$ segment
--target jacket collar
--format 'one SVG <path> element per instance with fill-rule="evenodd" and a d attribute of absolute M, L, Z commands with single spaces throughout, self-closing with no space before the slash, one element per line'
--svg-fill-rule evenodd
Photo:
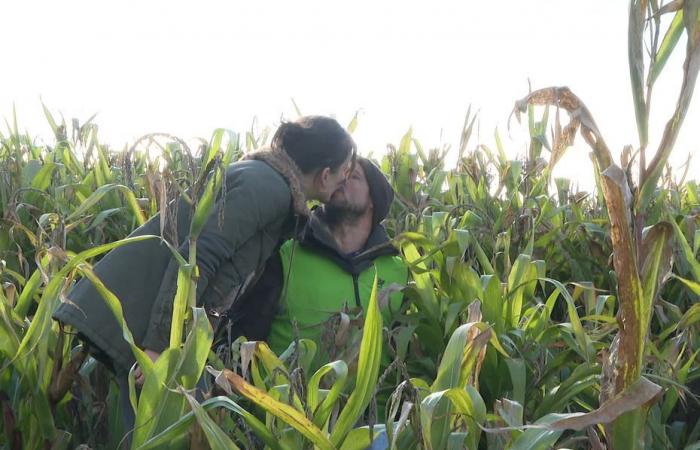
<path fill-rule="evenodd" d="M 322 208 L 317 207 L 312 210 L 311 215 L 299 239 L 300 246 L 321 252 L 332 259 L 347 271 L 357 275 L 370 266 L 377 257 L 388 255 L 397 255 L 398 251 L 393 246 L 385 228 L 380 223 L 374 226 L 363 249 L 357 254 L 351 256 L 343 253 L 338 247 L 329 227 L 326 222 Z"/>

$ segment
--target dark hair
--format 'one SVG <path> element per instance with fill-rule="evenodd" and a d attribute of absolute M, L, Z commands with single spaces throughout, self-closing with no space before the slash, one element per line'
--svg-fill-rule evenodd
<path fill-rule="evenodd" d="M 350 155 L 354 156 L 356 152 L 356 146 L 350 134 L 333 118 L 322 116 L 305 116 L 291 122 L 283 122 L 276 131 L 272 139 L 271 145 L 273 149 L 282 149 L 293 159 L 304 174 L 308 174 L 320 169 L 328 167 L 335 172 Z"/>

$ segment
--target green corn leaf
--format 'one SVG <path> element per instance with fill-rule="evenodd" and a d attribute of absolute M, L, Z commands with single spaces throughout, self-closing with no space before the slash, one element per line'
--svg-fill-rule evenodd
<path fill-rule="evenodd" d="M 369 404 L 374 394 L 379 372 L 382 349 L 382 319 L 377 300 L 377 278 L 376 273 L 365 317 L 357 367 L 357 377 L 354 388 L 340 414 L 331 433 L 331 442 L 338 448 L 345 440 L 352 427 Z"/>
<path fill-rule="evenodd" d="M 209 445 L 212 450 L 239 450 L 239 448 L 231 439 L 216 423 L 195 399 L 192 395 L 188 393 L 185 389 L 179 388 L 178 390 L 187 400 L 197 420 L 207 439 Z"/>
<path fill-rule="evenodd" d="M 57 164 L 48 162 L 50 163 L 44 163 L 41 168 L 34 177 L 31 184 L 32 188 L 42 191 L 44 191 L 49 187 L 54 173 L 58 166 Z"/>
<path fill-rule="evenodd" d="M 525 405 L 525 394 L 527 378 L 527 373 L 524 359 L 510 358 L 505 360 L 507 366 L 509 371 L 511 380 L 513 387 L 513 399 L 521 405 Z"/>
<path fill-rule="evenodd" d="M 446 347 L 438 369 L 438 374 L 430 389 L 434 392 L 448 390 L 453 388 L 464 389 L 467 385 L 467 379 L 471 372 L 475 359 L 487 343 L 490 336 L 490 331 L 486 330 L 483 323 L 471 322 L 459 327 L 454 331 Z M 444 402 L 439 405 L 433 405 L 436 416 L 433 420 L 432 429 L 437 431 L 431 438 L 430 445 L 434 448 L 444 448 L 448 439 L 451 421 L 450 416 L 450 403 Z"/>
<path fill-rule="evenodd" d="M 317 427 L 302 413 L 291 406 L 281 402 L 272 397 L 271 395 L 260 390 L 246 382 L 243 378 L 226 369 L 222 372 L 227 380 L 236 391 L 288 425 L 295 429 L 307 439 L 314 443 L 319 449 L 326 450 L 331 450 L 337 448 L 328 438 L 326 434 Z"/>
<path fill-rule="evenodd" d="M 531 264 L 531 259 L 529 255 L 520 254 L 513 265 L 508 278 L 508 300 L 504 306 L 505 308 L 506 323 L 512 327 L 517 328 L 520 321 L 525 294 L 531 292 L 535 287 L 537 280 L 537 268 Z"/>
<path fill-rule="evenodd" d="M 600 372 L 600 367 L 592 364 L 583 364 L 576 367 L 570 375 L 566 379 L 562 380 L 561 384 L 546 394 L 542 401 L 538 404 L 534 414 L 535 418 L 546 414 L 561 411 L 574 397 L 584 391 L 592 388 L 598 384 L 598 376 Z"/>
<path fill-rule="evenodd" d="M 672 267 L 673 250 L 671 246 L 672 226 L 667 222 L 661 222 L 646 230 L 642 241 L 643 260 L 640 274 L 642 283 L 643 302 L 640 306 L 640 316 L 642 320 L 640 324 L 640 329 L 643 334 L 640 338 L 645 340 L 652 313 L 653 303 L 663 283 L 670 272 Z"/>
<path fill-rule="evenodd" d="M 552 430 L 545 428 L 532 428 L 526 430 L 517 438 L 513 442 L 510 448 L 512 450 L 547 450 L 552 449 L 564 430 Z M 546 425 L 567 416 L 562 414 L 548 414 L 535 422 L 535 425 Z"/>
<path fill-rule="evenodd" d="M 53 132 L 56 139 L 60 138 L 59 137 L 58 126 L 53 116 L 49 110 L 43 102 L 44 101 L 41 101 L 44 114 Z M 16 129 L 16 118 L 15 120 L 15 131 Z"/>
<path fill-rule="evenodd" d="M 211 325 L 204 308 L 192 308 L 192 319 L 191 328 L 184 345 L 183 350 L 183 357 L 180 365 L 177 370 L 178 378 L 181 385 L 186 389 L 193 389 L 202 375 L 213 340 L 213 331 Z"/>
<path fill-rule="evenodd" d="M 700 322 L 700 303 L 695 303 L 684 313 L 681 319 L 678 323 L 677 327 L 682 330 L 688 328 L 697 323 Z M 700 295 L 700 292 L 697 294 Z"/>
<path fill-rule="evenodd" d="M 644 82 L 643 78 L 644 68 L 643 36 L 644 30 L 644 22 L 646 14 L 647 4 L 646 0 L 632 0 L 629 9 L 628 46 L 628 60 L 633 97 L 640 143 L 641 146 L 646 146 L 648 139 L 648 111 L 645 98 Z"/>
<path fill-rule="evenodd" d="M 115 184 L 107 184 L 101 186 L 93 193 L 77 208 L 69 215 L 65 218 L 65 222 L 70 222 L 77 219 L 98 203 L 108 194 L 115 191 L 120 191 L 126 199 L 133 213 L 137 220 L 138 225 L 142 225 L 146 222 L 146 218 L 140 208 L 133 192 L 126 186 Z"/>
<path fill-rule="evenodd" d="M 263 440 L 267 446 L 274 450 L 286 450 L 279 440 L 275 438 L 271 432 L 252 414 L 229 398 L 220 396 L 206 400 L 200 404 L 200 408 L 206 411 L 219 408 L 228 410 L 242 417 L 251 428 L 255 434 Z M 163 448 L 178 437 L 184 435 L 189 429 L 196 419 L 194 414 L 191 410 L 170 426 L 140 446 L 137 450 L 147 450 L 159 448 Z"/>
<path fill-rule="evenodd" d="M 430 317 L 436 319 L 439 317 L 439 305 L 433 287 L 430 274 L 424 271 L 427 269 L 424 263 L 416 264 L 417 269 L 421 269 L 425 272 L 420 273 L 415 270 L 411 269 L 413 281 L 414 281 L 421 300 L 421 306 Z M 406 242 L 402 246 L 402 251 L 408 263 L 412 264 L 419 260 L 421 256 L 414 244 Z"/>
<path fill-rule="evenodd" d="M 467 449 L 476 450 L 478 446 L 480 431 L 479 427 L 486 421 L 486 407 L 478 391 L 473 386 L 467 386 L 463 388 L 454 388 L 443 390 L 430 394 L 422 401 L 420 410 L 423 439 L 427 449 L 434 449 L 445 448 L 449 435 L 449 430 L 439 430 L 439 424 L 446 419 L 440 415 L 444 412 L 444 408 L 438 408 L 440 404 L 444 405 L 448 402 L 452 407 L 452 411 L 464 417 L 469 426 Z M 432 434 L 435 426 L 443 436 Z M 435 445 L 444 445 L 439 448 Z"/>
<path fill-rule="evenodd" d="M 695 254 L 691 248 L 681 229 L 674 220 L 669 220 L 668 223 L 670 223 L 673 228 L 676 242 L 680 249 L 679 253 L 687 264 L 690 269 L 695 282 L 700 282 L 700 262 L 695 258 Z"/>
<path fill-rule="evenodd" d="M 367 449 L 373 440 L 383 431 L 384 427 L 383 425 L 375 425 L 371 433 L 369 427 L 365 426 L 354 429 L 348 433 L 348 435 L 340 449 L 341 450 L 363 450 Z"/>
<path fill-rule="evenodd" d="M 665 65 L 677 44 L 684 31 L 683 16 L 683 10 L 679 9 L 676 13 L 672 21 L 663 38 L 656 55 L 655 61 L 651 68 L 649 85 L 650 84 L 654 83 L 663 70 Z"/>
<path fill-rule="evenodd" d="M 239 150 L 237 135 L 231 138 L 236 140 L 226 148 L 227 149 L 223 156 L 220 164 L 215 167 L 204 188 L 204 190 L 197 204 L 191 221 L 190 232 L 190 239 L 196 239 L 199 235 L 212 214 L 213 209 L 217 194 L 221 189 L 225 172 L 235 152 Z M 219 201 L 225 201 L 224 197 Z"/>
<path fill-rule="evenodd" d="M 557 280 L 549 278 L 543 278 L 544 281 L 554 285 L 557 290 L 565 300 L 567 304 L 567 309 L 571 325 L 579 347 L 578 351 L 586 360 L 590 360 L 593 354 L 592 345 L 589 338 L 585 332 L 576 309 L 574 299 L 563 284 Z"/>
<path fill-rule="evenodd" d="M 36 294 L 42 282 L 40 270 L 36 269 L 32 274 L 22 290 L 15 306 L 14 310 L 17 315 L 22 318 L 26 317 L 33 302 Z M 46 264 L 46 259 L 43 259 L 42 264 Z"/>
<path fill-rule="evenodd" d="M 347 364 L 343 360 L 338 360 L 324 365 L 317 371 L 314 374 L 309 381 L 307 388 L 307 404 L 313 415 L 313 422 L 317 427 L 322 428 L 330 416 L 333 408 L 340 396 L 347 380 L 348 370 Z M 334 373 L 335 379 L 328 392 L 325 398 L 320 403 L 319 386 L 322 378 L 330 373 Z"/>

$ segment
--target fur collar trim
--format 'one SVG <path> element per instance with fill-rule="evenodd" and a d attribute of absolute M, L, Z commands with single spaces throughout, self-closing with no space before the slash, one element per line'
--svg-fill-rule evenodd
<path fill-rule="evenodd" d="M 259 160 L 265 162 L 280 174 L 288 183 L 292 196 L 294 211 L 297 214 L 308 217 L 310 213 L 306 202 L 306 198 L 303 191 L 301 183 L 302 173 L 297 165 L 284 150 L 266 147 L 250 153 L 246 155 L 243 159 L 250 160 Z"/>

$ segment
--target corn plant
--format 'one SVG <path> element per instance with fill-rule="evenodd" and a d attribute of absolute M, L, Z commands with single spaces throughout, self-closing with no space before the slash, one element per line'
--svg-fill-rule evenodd
<path fill-rule="evenodd" d="M 75 379 L 82 379 L 78 371 L 87 354 L 82 345 L 75 346 L 50 318 L 52 311 L 63 298 L 74 277 L 79 275 L 89 278 L 103 295 L 123 327 L 125 339 L 130 342 L 139 363 L 151 380 L 146 385 L 138 403 L 137 428 L 132 440 L 135 446 L 181 414 L 185 399 L 181 394 L 173 395 L 166 381 L 175 380 L 187 389 L 192 388 L 202 372 L 211 341 L 209 323 L 201 309 L 193 308 L 193 291 L 189 289 L 196 275 L 192 261 L 186 262 L 175 252 L 181 263 L 180 286 L 176 303 L 171 348 L 155 366 L 133 343 L 130 332 L 123 322 L 119 301 L 104 287 L 85 262 L 117 247 L 156 236 L 121 239 L 75 253 L 64 250 L 67 246 L 80 247 L 89 241 L 89 231 L 107 223 L 125 209 L 123 205 L 94 215 L 91 211 L 99 204 L 110 206 L 127 204 L 135 217 L 116 233 L 124 235 L 145 221 L 145 215 L 131 188 L 113 182 L 116 176 L 110 166 L 105 149 L 98 145 L 93 128 L 90 150 L 97 149 L 99 156 L 94 162 L 86 154 L 81 165 L 74 151 L 90 135 L 77 128 L 74 141 L 67 141 L 64 135 L 65 124 L 57 127 L 47 110 L 47 118 L 57 134 L 59 143 L 55 149 L 32 148 L 30 141 L 15 134 L 8 142 L 15 147 L 4 145 L 8 160 L 23 167 L 19 172 L 34 170 L 35 163 L 45 164 L 30 178 L 6 178 L 7 184 L 3 186 L 13 200 L 5 204 L 3 234 L 6 238 L 5 256 L 3 275 L 12 277 L 17 284 L 7 284 L 2 291 L 3 306 L 4 368 L 3 406 L 8 418 L 7 436 L 13 447 L 37 448 L 48 442 L 68 444 L 70 433 L 57 427 L 56 418 L 76 429 L 58 408 Z M 238 150 L 233 139 L 225 153 L 219 151 L 224 131 L 218 129 L 200 165 L 199 182 L 203 193 L 194 211 L 191 232 L 190 254 L 196 256 L 196 238 L 212 208 L 213 200 L 222 182 L 221 171 Z M 12 247 L 22 250 L 26 238 L 34 245 L 31 265 L 25 251 L 11 252 Z M 191 328 L 181 349 L 186 311 L 191 311 Z M 71 236 L 77 241 L 77 231 L 84 231 L 82 245 L 72 245 Z M 207 181 L 206 176 L 213 166 L 215 174 Z M 27 278 L 23 275 L 33 266 L 37 267 Z M 82 392 L 79 401 L 89 397 L 90 392 Z M 199 200 L 195 182 L 193 199 Z M 34 353 L 48 357 L 32 359 Z M 115 195 L 122 191 L 124 201 Z M 22 188 L 29 181 L 31 188 Z M 30 158 L 23 157 L 26 150 Z"/>
<path fill-rule="evenodd" d="M 606 384 L 603 388 L 603 397 L 620 392 L 639 380 L 645 365 L 644 358 L 654 304 L 662 283 L 670 272 L 672 263 L 671 240 L 677 228 L 673 220 L 657 223 L 646 229 L 645 219 L 658 181 L 671 152 L 690 102 L 700 66 L 700 1 L 662 3 L 633 0 L 630 5 L 629 32 L 629 64 L 639 136 L 639 178 L 636 186 L 627 174 L 631 168 L 630 161 L 622 168 L 615 164 L 611 154 L 591 114 L 581 100 L 566 88 L 547 88 L 532 93 L 516 104 L 516 111 L 523 111 L 527 105 L 538 104 L 554 105 L 567 111 L 572 119 L 565 127 L 556 129 L 555 151 L 562 151 L 571 144 L 579 128 L 586 143 L 593 149 L 597 171 L 600 175 L 610 221 L 620 310 L 618 317 L 619 332 L 606 367 Z M 682 84 L 674 113 L 667 123 L 659 147 L 648 165 L 646 158 L 648 142 L 649 110 L 653 85 L 663 68 L 679 37 L 685 30 L 687 42 Z M 608 430 L 609 441 L 614 448 L 643 448 L 645 439 L 644 427 L 647 408 L 640 408 L 616 420 Z M 645 83 L 643 45 L 645 28 L 650 31 L 650 56 Z M 661 16 L 675 11 L 675 18 L 666 29 L 663 40 L 659 42 L 662 27 Z"/>

